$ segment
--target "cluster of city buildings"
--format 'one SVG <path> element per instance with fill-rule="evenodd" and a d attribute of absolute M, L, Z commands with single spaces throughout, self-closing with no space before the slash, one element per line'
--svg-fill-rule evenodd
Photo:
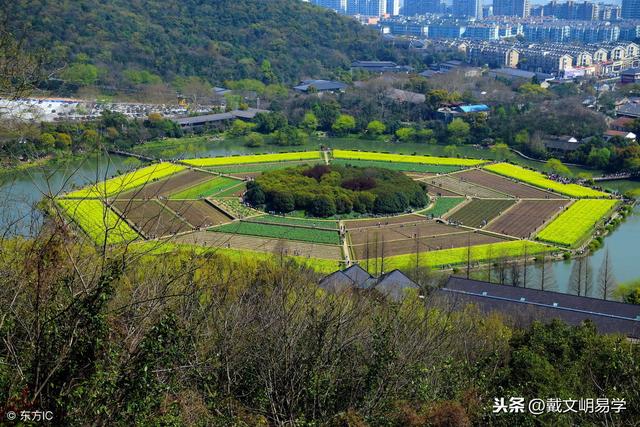
<path fill-rule="evenodd" d="M 518 38 L 524 40 L 534 42 L 559 42 L 594 43 L 603 42 L 630 41 L 636 40 L 640 35 L 640 25 L 634 22 L 616 23 L 604 22 L 552 20 L 542 21 L 538 20 L 530 21 L 499 19 L 488 19 L 481 21 L 468 21 L 446 17 L 423 17 L 416 19 L 396 18 L 381 19 L 377 25 L 383 34 L 388 34 L 432 39 L 447 38 L 464 38 L 480 40 L 497 40 Z"/>
<path fill-rule="evenodd" d="M 566 78 L 573 78 L 586 76 L 607 77 L 617 76 L 624 70 L 640 66 L 640 47 L 633 42 L 621 43 L 607 43 L 578 45 L 554 43 L 524 43 L 500 41 L 451 40 L 435 41 L 434 46 L 441 49 L 456 49 L 464 55 L 468 63 L 493 67 L 517 68 L 529 71 L 547 73 Z"/>
<path fill-rule="evenodd" d="M 346 15 L 372 17 L 386 17 L 401 16 L 410 17 L 431 14 L 446 14 L 456 17 L 479 19 L 495 16 L 508 16 L 524 18 L 531 16 L 540 17 L 553 17 L 566 20 L 611 21 L 622 19 L 640 19 L 640 0 L 622 0 L 622 5 L 597 3 L 584 0 L 579 2 L 571 0 L 561 2 L 553 0 L 544 5 L 532 5 L 529 0 L 492 0 L 492 4 L 484 6 L 482 0 L 453 0 L 449 3 L 442 0 L 303 0 L 335 11 Z"/>

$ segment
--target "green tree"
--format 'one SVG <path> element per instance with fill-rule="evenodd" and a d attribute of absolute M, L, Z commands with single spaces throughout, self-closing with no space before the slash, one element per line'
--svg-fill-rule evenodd
<path fill-rule="evenodd" d="M 301 127 L 308 133 L 310 134 L 314 133 L 317 129 L 319 125 L 319 122 L 315 114 L 311 112 L 306 112 L 308 113 L 305 113 L 304 117 L 301 123 Z"/>
<path fill-rule="evenodd" d="M 611 155 L 611 151 L 606 147 L 600 148 L 592 147 L 587 158 L 587 164 L 595 167 L 601 169 L 606 168 L 609 164 L 610 159 Z"/>
<path fill-rule="evenodd" d="M 420 129 L 415 132 L 414 138 L 416 142 L 421 143 L 435 144 L 436 140 L 434 136 L 434 131 L 431 129 L 426 128 L 424 129 Z"/>
<path fill-rule="evenodd" d="M 552 158 L 545 163 L 545 170 L 549 173 L 567 177 L 570 177 L 572 174 L 569 168 L 558 159 Z"/>
<path fill-rule="evenodd" d="M 266 60 L 262 61 L 261 67 L 261 71 L 263 76 L 263 80 L 266 84 L 277 83 L 278 79 L 272 68 L 270 61 Z"/>
<path fill-rule="evenodd" d="M 83 132 L 81 139 L 83 144 L 88 147 L 95 148 L 99 145 L 100 137 L 97 131 L 93 129 L 88 129 Z"/>
<path fill-rule="evenodd" d="M 397 129 L 395 133 L 397 139 L 402 142 L 407 142 L 412 141 L 415 135 L 415 129 L 407 127 L 404 127 Z"/>
<path fill-rule="evenodd" d="M 456 118 L 451 121 L 447 126 L 447 130 L 449 137 L 449 142 L 457 145 L 462 144 L 466 142 L 470 132 L 470 125 L 460 118 Z"/>
<path fill-rule="evenodd" d="M 39 142 L 41 147 L 45 150 L 51 150 L 56 147 L 55 146 L 56 140 L 54 136 L 50 133 L 42 133 L 40 136 Z"/>
<path fill-rule="evenodd" d="M 444 148 L 444 152 L 445 156 L 450 157 L 457 157 L 459 154 L 459 150 L 457 146 L 455 145 L 448 145 Z"/>
<path fill-rule="evenodd" d="M 236 119 L 232 124 L 231 128 L 229 130 L 230 135 L 235 136 L 244 136 L 248 135 L 251 130 L 255 128 L 255 124 Z"/>
<path fill-rule="evenodd" d="M 346 135 L 355 129 L 356 125 L 355 117 L 345 114 L 340 114 L 332 126 L 332 131 L 337 135 Z"/>
<path fill-rule="evenodd" d="M 245 145 L 249 147 L 259 147 L 263 145 L 264 145 L 264 139 L 262 135 L 253 131 L 246 136 L 245 141 Z"/>
<path fill-rule="evenodd" d="M 72 139 L 70 135 L 66 133 L 60 132 L 55 134 L 55 144 L 56 148 L 61 149 L 67 149 L 71 147 L 72 143 Z"/>
<path fill-rule="evenodd" d="M 98 79 L 99 75 L 99 71 L 96 65 L 79 63 L 75 63 L 70 65 L 67 69 L 63 70 L 61 76 L 63 80 L 73 83 L 86 86 L 94 84 Z"/>
<path fill-rule="evenodd" d="M 376 120 L 372 120 L 367 126 L 367 133 L 372 136 L 378 136 L 384 133 L 386 129 L 386 127 L 383 122 Z"/>
<path fill-rule="evenodd" d="M 311 211 L 312 215 L 319 217 L 327 217 L 335 215 L 337 211 L 336 207 L 336 203 L 334 199 L 325 194 L 320 194 L 314 199 L 311 207 Z"/>

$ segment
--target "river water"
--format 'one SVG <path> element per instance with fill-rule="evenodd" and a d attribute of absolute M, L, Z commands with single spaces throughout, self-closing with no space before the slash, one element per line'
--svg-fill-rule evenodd
<path fill-rule="evenodd" d="M 29 235 L 33 226 L 41 223 L 42 216 L 35 205 L 46 195 L 53 195 L 116 175 L 139 165 L 139 161 L 116 156 L 92 155 L 85 158 L 72 160 L 0 176 L 0 230 L 4 230 L 9 224 L 14 224 L 14 228 L 18 234 Z M 638 242 L 640 242 L 640 207 L 636 206 L 634 212 L 610 235 L 605 238 L 604 247 L 589 257 L 593 272 L 596 277 L 605 254 L 605 248 L 609 252 L 614 274 L 618 282 L 623 282 L 640 279 L 640 257 L 638 253 Z M 215 146 L 199 147 L 182 152 L 180 157 L 191 156 L 197 157 L 238 154 L 256 152 L 266 152 L 264 148 L 251 149 L 232 143 L 219 142 Z M 560 261 L 553 264 L 553 270 L 557 290 L 569 293 L 569 281 L 574 261 Z M 640 182 L 628 181 L 606 183 L 605 186 L 625 191 L 629 189 L 640 188 Z M 269 151 L 288 151 L 291 147 L 269 147 Z M 532 284 L 534 287 L 538 273 L 532 268 Z M 597 291 L 595 284 L 592 291 Z"/>

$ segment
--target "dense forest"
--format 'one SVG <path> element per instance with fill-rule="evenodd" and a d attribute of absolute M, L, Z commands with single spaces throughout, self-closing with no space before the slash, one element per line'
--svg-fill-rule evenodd
<path fill-rule="evenodd" d="M 23 37 L 32 48 L 45 48 L 62 64 L 66 64 L 62 74 L 69 80 L 77 79 L 81 84 L 93 80 L 114 85 L 122 80 L 137 83 L 171 82 L 177 77 L 197 76 L 218 84 L 230 79 L 257 78 L 270 83 L 279 81 L 294 82 L 304 76 L 321 77 L 336 68 L 344 68 L 354 59 L 392 59 L 390 51 L 384 50 L 376 33 L 351 19 L 298 0 L 167 0 L 116 0 L 107 2 L 98 0 L 22 0 L 3 3 L 5 22 L 16 35 Z"/>
<path fill-rule="evenodd" d="M 363 168 L 348 166 L 337 166 L 317 165 L 312 167 L 289 168 L 265 172 L 247 185 L 248 190 L 244 200 L 257 207 L 265 205 L 267 210 L 282 213 L 288 213 L 296 209 L 303 210 L 309 215 L 320 217 L 329 217 L 336 214 L 365 213 L 385 214 L 406 212 L 410 208 L 424 207 L 428 201 L 424 187 L 401 172 L 378 168 Z"/>

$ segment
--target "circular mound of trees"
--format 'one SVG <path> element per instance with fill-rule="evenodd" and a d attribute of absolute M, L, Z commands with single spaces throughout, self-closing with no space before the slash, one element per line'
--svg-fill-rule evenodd
<path fill-rule="evenodd" d="M 308 216 L 324 217 L 355 212 L 363 214 L 377 214 L 382 215 L 406 212 L 412 209 L 424 207 L 429 201 L 424 187 L 400 172 L 381 168 L 327 165 L 315 165 L 289 168 L 265 172 L 247 185 L 245 201 L 255 207 L 279 213 L 287 213 L 296 210 L 304 210 Z"/>

